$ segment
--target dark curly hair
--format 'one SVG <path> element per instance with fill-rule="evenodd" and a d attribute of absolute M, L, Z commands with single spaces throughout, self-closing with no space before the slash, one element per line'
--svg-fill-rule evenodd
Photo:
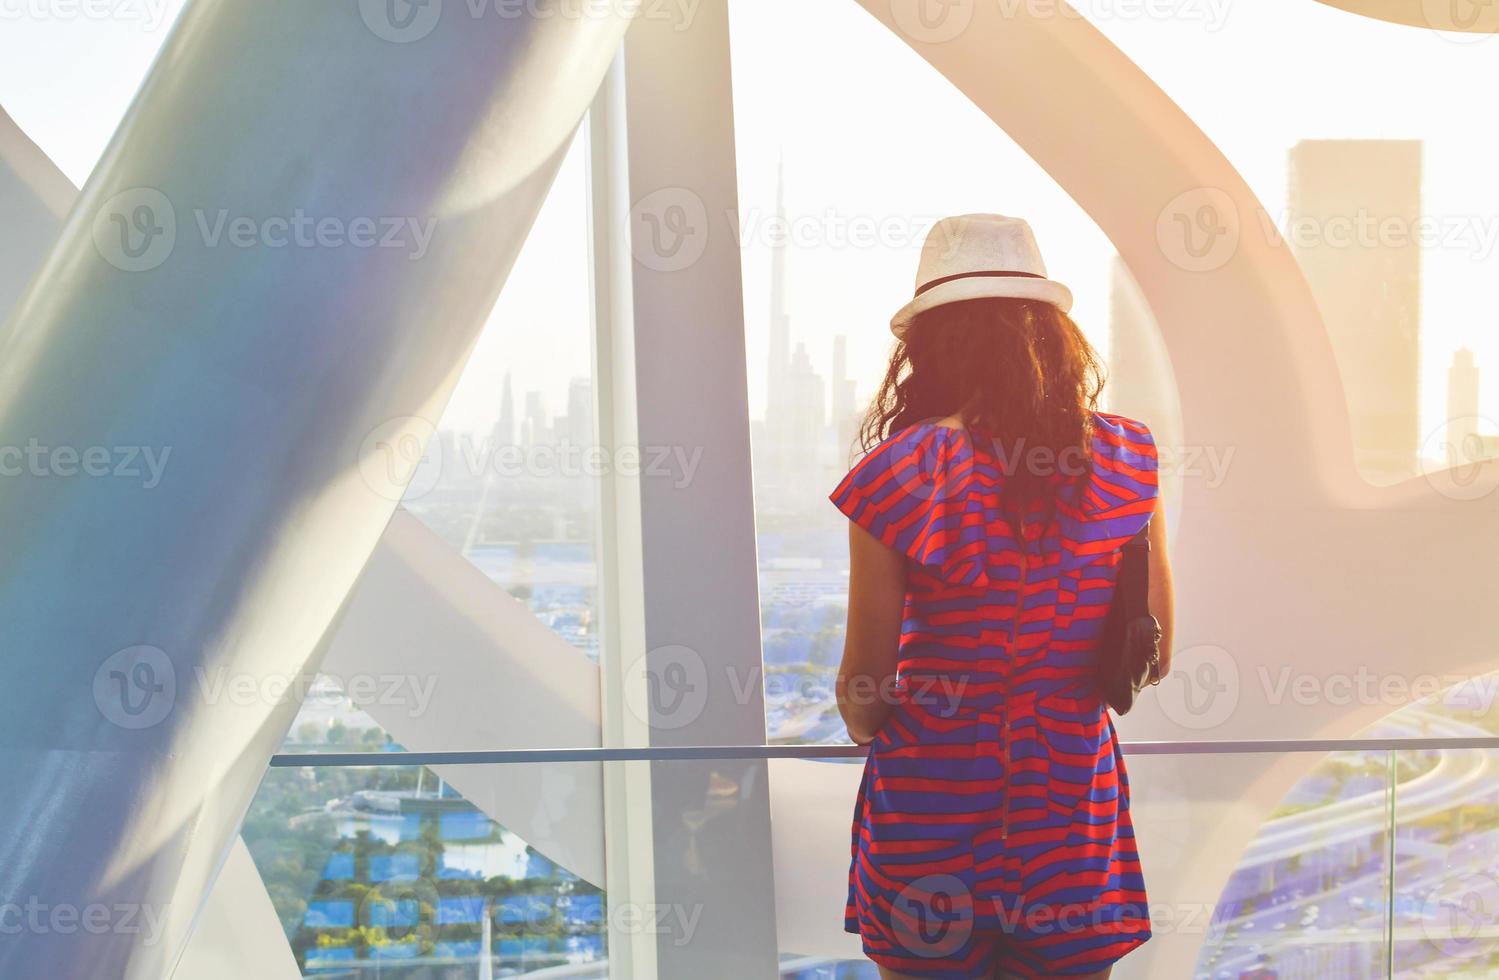
<path fill-rule="evenodd" d="M 1106 378 L 1103 362 L 1074 321 L 1057 307 L 1038 301 L 1008 298 L 981 298 L 942 305 L 918 314 L 893 352 L 887 372 L 862 424 L 859 442 L 865 451 L 909 426 L 956 416 L 1009 459 L 1026 463 L 1006 469 L 1006 512 L 1024 515 L 1037 499 L 1054 499 L 1058 476 L 1086 479 L 1093 418 Z"/>

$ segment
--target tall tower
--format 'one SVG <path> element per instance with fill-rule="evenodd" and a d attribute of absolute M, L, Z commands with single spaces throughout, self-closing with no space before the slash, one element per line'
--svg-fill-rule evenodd
<path fill-rule="evenodd" d="M 1420 248 L 1415 236 L 1421 210 L 1422 143 L 1408 140 L 1319 140 L 1299 142 L 1291 151 L 1287 235 L 1318 304 L 1331 339 L 1350 410 L 1357 461 L 1365 475 L 1381 482 L 1392 482 L 1415 473 L 1419 441 L 1420 287 Z"/>
<path fill-rule="evenodd" d="M 575 447 L 589 447 L 593 442 L 593 403 L 592 382 L 591 378 L 573 378 L 569 385 L 566 435 L 569 442 Z"/>
<path fill-rule="evenodd" d="M 1448 464 L 1454 466 L 1472 462 L 1484 454 L 1480 448 L 1477 437 L 1478 429 L 1480 373 L 1471 351 L 1462 347 L 1454 355 L 1448 374 L 1448 389 L 1446 431 L 1446 456 Z"/>
<path fill-rule="evenodd" d="M 492 440 L 495 446 L 509 446 L 515 444 L 516 436 L 515 408 L 511 374 L 507 370 L 503 382 L 499 416 L 492 433 Z"/>

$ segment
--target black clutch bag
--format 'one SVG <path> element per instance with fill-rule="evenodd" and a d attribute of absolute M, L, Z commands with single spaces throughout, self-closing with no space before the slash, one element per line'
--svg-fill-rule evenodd
<path fill-rule="evenodd" d="M 1147 684 L 1159 684 L 1161 630 L 1158 622 L 1149 610 L 1149 521 L 1146 526 L 1123 546 L 1115 593 L 1106 618 L 1101 638 L 1097 666 L 1099 687 L 1107 703 L 1121 716 L 1132 708 L 1137 695 Z"/>

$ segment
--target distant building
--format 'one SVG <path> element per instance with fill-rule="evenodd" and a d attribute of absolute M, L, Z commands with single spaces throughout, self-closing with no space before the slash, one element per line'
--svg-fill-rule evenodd
<path fill-rule="evenodd" d="M 804 342 L 792 346 L 788 296 L 789 245 L 784 237 L 775 244 L 772 255 L 769 338 L 765 385 L 766 405 L 763 422 L 753 425 L 757 491 L 761 505 L 778 510 L 798 510 L 823 504 L 822 494 L 807 494 L 807 487 L 826 484 L 835 463 L 846 466 L 853 433 L 855 383 L 847 377 L 847 340 L 841 335 L 834 339 L 832 386 L 816 371 Z M 786 224 L 784 161 L 778 174 L 777 221 Z"/>
<path fill-rule="evenodd" d="M 568 442 L 577 447 L 590 447 L 594 441 L 593 424 L 593 391 L 591 378 L 573 378 L 569 387 L 565 434 Z"/>
<path fill-rule="evenodd" d="M 847 337 L 841 334 L 834 337 L 833 364 L 833 374 L 831 398 L 832 417 L 835 421 L 844 419 L 855 414 L 856 410 L 855 396 L 856 390 L 855 382 L 847 376 Z"/>
<path fill-rule="evenodd" d="M 834 465 L 848 462 L 850 453 L 856 440 L 861 419 L 856 400 L 856 382 L 848 377 L 847 362 L 847 336 L 838 334 L 834 339 L 833 370 L 831 397 L 831 425 L 834 431 Z"/>
<path fill-rule="evenodd" d="M 784 407 L 787 420 L 786 440 L 783 444 L 784 460 L 790 474 L 802 474 L 804 479 L 808 477 L 820 478 L 819 464 L 820 450 L 826 425 L 826 400 L 823 379 L 814 371 L 805 345 L 798 343 L 794 352 L 786 381 L 787 399 Z"/>
<path fill-rule="evenodd" d="M 1420 249 L 1416 233 L 1421 211 L 1422 143 L 1408 140 L 1315 140 L 1298 143 L 1291 151 L 1287 235 L 1315 297 L 1330 336 L 1350 410 L 1357 461 L 1367 477 L 1390 483 L 1416 471 L 1420 350 Z"/>
<path fill-rule="evenodd" d="M 526 446 L 546 445 L 552 442 L 543 391 L 527 391 L 525 399 L 525 413 L 522 423 L 520 444 Z"/>
<path fill-rule="evenodd" d="M 497 446 L 505 446 L 514 445 L 516 441 L 516 431 L 515 408 L 511 374 L 507 370 L 503 382 L 500 409 L 497 421 L 491 433 L 493 444 Z"/>

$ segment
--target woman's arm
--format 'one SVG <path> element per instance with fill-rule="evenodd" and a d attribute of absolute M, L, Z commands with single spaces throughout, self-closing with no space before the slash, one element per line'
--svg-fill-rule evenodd
<path fill-rule="evenodd" d="M 898 663 L 898 654 L 906 591 L 906 558 L 850 521 L 850 578 L 847 627 L 844 652 L 837 679 L 836 692 L 840 713 L 854 742 L 863 745 L 871 741 L 892 710 L 891 694 Z"/>
<path fill-rule="evenodd" d="M 1168 550 L 1166 517 L 1162 499 L 1158 496 L 1149 534 L 1150 546 L 1148 602 L 1151 612 L 1159 622 L 1162 633 L 1160 644 L 1160 675 L 1163 679 L 1170 672 L 1174 635 L 1174 590 Z"/>

